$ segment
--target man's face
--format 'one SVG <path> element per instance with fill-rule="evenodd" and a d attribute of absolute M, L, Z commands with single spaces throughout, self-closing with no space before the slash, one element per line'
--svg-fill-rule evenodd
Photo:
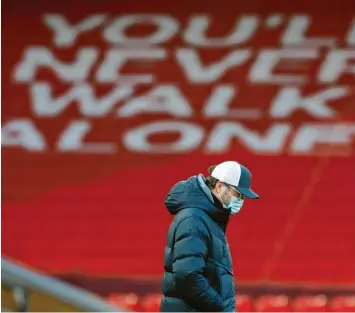
<path fill-rule="evenodd" d="M 235 197 L 240 199 L 244 199 L 244 197 L 235 187 L 222 182 L 217 182 L 216 187 L 216 191 L 220 198 L 222 202 L 222 204 L 228 205 L 230 202 L 232 197 Z"/>

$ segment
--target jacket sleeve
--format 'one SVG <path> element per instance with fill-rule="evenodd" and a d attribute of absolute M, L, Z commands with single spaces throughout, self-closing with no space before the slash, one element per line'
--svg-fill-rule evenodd
<path fill-rule="evenodd" d="M 209 242 L 210 240 L 208 231 L 204 223 L 198 217 L 187 217 L 178 224 L 175 234 L 174 250 L 173 255 L 173 273 L 176 288 L 185 300 L 196 309 L 200 311 L 223 311 L 223 304 L 220 295 L 210 285 L 208 281 L 203 274 L 206 265 L 205 260 L 207 255 Z"/>

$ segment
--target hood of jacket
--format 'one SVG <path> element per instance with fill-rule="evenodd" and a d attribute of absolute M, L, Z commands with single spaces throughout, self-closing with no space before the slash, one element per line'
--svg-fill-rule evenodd
<path fill-rule="evenodd" d="M 225 227 L 229 219 L 230 211 L 222 206 L 217 199 L 212 193 L 206 184 L 204 176 L 201 174 L 199 175 L 190 177 L 188 180 L 181 181 L 174 185 L 167 195 L 165 201 L 165 205 L 170 214 L 175 215 L 182 210 L 189 208 L 197 208 L 205 211 L 218 223 Z"/>

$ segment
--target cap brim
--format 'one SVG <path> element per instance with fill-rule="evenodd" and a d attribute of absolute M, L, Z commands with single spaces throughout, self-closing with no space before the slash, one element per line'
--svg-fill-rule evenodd
<path fill-rule="evenodd" d="M 237 187 L 238 191 L 244 196 L 247 198 L 254 199 L 258 199 L 259 197 L 259 195 L 254 192 L 250 189 L 249 188 L 245 188 Z"/>

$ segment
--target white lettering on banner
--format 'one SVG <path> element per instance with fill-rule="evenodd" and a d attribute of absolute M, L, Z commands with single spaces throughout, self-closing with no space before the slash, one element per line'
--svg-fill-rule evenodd
<path fill-rule="evenodd" d="M 255 33 L 258 27 L 259 23 L 259 18 L 256 16 L 244 16 L 240 18 L 239 23 L 236 21 L 233 32 L 230 33 L 228 37 L 220 38 L 207 38 L 206 35 L 207 30 L 211 23 L 211 17 L 207 15 L 197 15 L 191 17 L 187 28 L 183 35 L 186 43 L 201 47 L 229 47 L 233 45 L 241 44 L 247 42 Z"/>
<path fill-rule="evenodd" d="M 346 40 L 348 45 L 351 46 L 355 46 L 355 17 L 352 21 L 351 27 L 350 28 L 346 36 Z"/>
<path fill-rule="evenodd" d="M 287 138 L 292 129 L 291 124 L 274 124 L 267 130 L 265 135 L 259 135 L 256 131 L 248 129 L 239 123 L 229 122 L 221 122 L 213 129 L 207 141 L 205 149 L 205 153 L 225 153 L 231 148 L 233 140 L 237 137 L 239 142 L 249 150 L 255 153 L 260 153 L 264 154 L 273 153 L 281 153 L 285 144 Z"/>
<path fill-rule="evenodd" d="M 204 137 L 204 130 L 200 125 L 186 122 L 158 121 L 126 131 L 123 136 L 123 142 L 128 149 L 132 151 L 146 153 L 185 153 L 190 152 L 198 148 Z M 148 137 L 155 134 L 168 133 L 178 133 L 180 137 L 173 142 L 165 143 L 150 143 Z"/>
<path fill-rule="evenodd" d="M 317 149 L 318 145 L 326 144 L 328 148 L 324 152 L 330 155 L 339 155 L 339 149 L 335 151 L 332 147 L 346 148 L 346 153 L 350 154 L 355 134 L 355 123 L 338 123 L 332 124 L 310 123 L 302 125 L 299 129 L 293 129 L 290 123 L 277 123 L 270 125 L 263 134 L 257 131 L 251 130 L 239 123 L 221 122 L 215 125 L 209 135 L 201 125 L 189 122 L 171 121 L 154 121 L 153 122 L 129 129 L 123 133 L 122 138 L 123 143 L 127 150 L 139 153 L 163 154 L 180 153 L 188 153 L 200 148 L 206 135 L 208 135 L 206 144 L 203 148 L 203 152 L 211 154 L 229 152 L 235 144 L 235 139 L 248 150 L 259 155 L 281 154 L 287 151 L 292 155 L 298 154 L 307 155 L 317 155 Z M 69 123 L 59 136 L 58 140 L 53 147 L 54 151 L 65 153 L 108 154 L 119 153 L 116 143 L 102 142 L 85 142 L 85 138 L 92 129 L 92 125 L 88 121 L 82 120 L 74 120 Z M 17 119 L 5 122 L 2 126 L 2 145 L 6 147 L 21 148 L 31 152 L 46 152 L 48 149 L 45 138 L 30 119 Z M 148 139 L 152 135 L 177 133 L 180 137 L 170 142 L 152 142 Z M 296 132 L 288 147 L 286 145 L 289 137 L 292 132 Z"/>
<path fill-rule="evenodd" d="M 1 133 L 1 142 L 2 146 L 9 147 L 20 147 L 26 150 L 31 151 L 42 151 L 46 150 L 46 142 L 44 137 L 41 132 L 37 129 L 35 124 L 31 120 L 27 119 L 16 119 L 5 122 L 2 126 Z"/>
<path fill-rule="evenodd" d="M 346 50 L 335 50 L 329 52 L 320 69 L 318 76 L 318 80 L 323 83 L 335 83 L 340 78 L 342 74 L 353 74 L 355 77 L 355 49 L 348 49 Z M 353 64 L 348 64 L 349 59 L 353 59 Z"/>
<path fill-rule="evenodd" d="M 13 83 L 27 83 L 29 92 L 32 117 L 40 119 L 60 117 L 74 105 L 82 118 L 108 118 L 116 119 L 129 118 L 133 120 L 128 125 L 135 125 L 135 117 L 146 115 L 166 115 L 176 119 L 151 122 L 130 128 L 122 134 L 122 141 L 125 148 L 135 153 L 188 153 L 197 149 L 209 153 L 223 153 L 239 145 L 257 154 L 300 153 L 314 155 L 318 144 L 349 144 L 354 134 L 354 124 L 304 124 L 298 129 L 292 126 L 292 116 L 300 112 L 307 114 L 309 118 L 321 120 L 338 118 L 337 111 L 345 114 L 355 93 L 349 80 L 355 76 L 355 22 L 354 18 L 343 39 L 339 38 L 339 26 L 334 26 L 334 36 L 313 35 L 312 16 L 300 15 L 272 14 L 267 16 L 249 15 L 238 15 L 229 32 L 215 34 L 221 28 L 214 29 L 213 15 L 203 14 L 188 16 L 186 25 L 173 16 L 161 14 L 133 14 L 110 17 L 106 14 L 91 15 L 75 21 L 58 14 L 44 14 L 43 21 L 53 37 L 53 49 L 48 46 L 28 46 L 13 71 Z M 49 148 L 60 153 L 93 153 L 108 154 L 119 153 L 118 144 L 111 142 L 100 141 L 88 142 L 96 129 L 90 121 L 78 119 L 70 121 L 58 135 L 58 140 Z M 6 122 L 2 134 L 4 147 L 21 147 L 29 151 L 47 151 L 51 141 L 47 141 L 31 120 L 19 119 Z M 263 118 L 270 126 L 262 131 L 253 130 L 248 124 L 241 124 L 242 119 L 257 120 Z M 101 31 L 102 42 L 93 41 L 93 46 L 81 46 L 81 37 L 91 36 L 89 31 Z M 167 142 L 155 142 L 151 136 L 171 133 L 180 135 Z M 255 44 L 251 41 L 259 31 L 268 38 L 275 37 L 274 47 L 255 37 Z M 57 76 L 49 81 L 37 81 L 44 71 Z M 129 31 L 148 25 L 152 31 L 134 33 Z M 343 44 L 345 39 L 350 48 L 334 49 L 338 44 Z M 101 87 L 111 83 L 111 89 L 102 95 Z M 180 120 L 195 118 L 202 120 L 200 124 L 192 120 Z M 150 88 L 141 88 L 136 84 L 147 84 Z M 284 119 L 285 123 L 273 123 L 276 119 Z M 210 132 L 210 123 L 218 119 Z M 19 86 L 19 92 L 23 94 L 23 86 Z M 320 47 L 326 47 L 325 53 L 321 52 Z M 175 38 L 183 43 L 176 44 Z"/>
<path fill-rule="evenodd" d="M 249 82 L 256 84 L 306 84 L 310 78 L 309 72 L 304 74 L 275 74 L 274 72 L 280 63 L 281 67 L 286 62 L 294 67 L 302 62 L 319 59 L 319 52 L 315 49 L 268 49 L 253 53 L 251 49 L 242 49 L 232 51 L 217 61 L 209 61 L 207 65 L 201 60 L 201 56 L 195 49 L 182 48 L 172 51 L 188 82 L 193 83 L 206 84 L 215 83 L 222 79 L 230 71 L 245 65 L 249 60 L 254 59 L 249 72 Z M 157 79 L 153 64 L 157 62 L 167 62 L 168 56 L 168 50 L 161 48 L 129 49 L 123 48 L 111 48 L 105 53 L 101 64 L 94 75 L 95 80 L 100 83 L 107 83 L 136 84 L 143 83 L 147 84 L 154 83 Z M 43 68 L 52 70 L 62 82 L 81 82 L 89 79 L 89 75 L 92 70 L 99 55 L 99 50 L 95 48 L 80 48 L 75 52 L 74 61 L 70 63 L 59 60 L 48 47 L 31 47 L 26 49 L 23 58 L 14 68 L 14 81 L 21 83 L 29 83 L 35 81 L 37 72 Z M 354 60 L 355 49 L 344 49 L 330 51 L 326 56 L 316 76 L 317 80 L 322 83 L 334 83 L 341 78 L 342 74 L 355 74 L 355 65 L 349 61 Z M 122 74 L 123 66 L 132 61 L 147 64 L 152 67 L 151 72 L 138 74 Z"/>
<path fill-rule="evenodd" d="M 197 54 L 196 50 L 188 49 L 178 49 L 176 52 L 176 57 L 180 65 L 183 69 L 186 75 L 190 82 L 195 83 L 210 83 L 215 82 L 221 78 L 226 72 L 230 68 L 244 64 L 251 56 L 252 54 L 251 50 L 244 49 L 242 50 L 236 50 L 231 52 L 225 57 L 221 60 L 207 66 L 201 64 L 201 60 L 199 55 Z"/>
<path fill-rule="evenodd" d="M 312 116 L 318 118 L 332 118 L 336 117 L 336 111 L 327 106 L 326 101 L 335 100 L 346 97 L 349 93 L 349 87 L 331 87 L 309 96 L 304 97 L 299 89 L 295 87 L 286 87 L 281 89 L 272 104 L 270 110 L 270 116 L 274 118 L 282 118 L 289 117 L 297 110 L 302 109 Z"/>
<path fill-rule="evenodd" d="M 305 15 L 296 15 L 292 16 L 283 35 L 281 39 L 282 44 L 285 45 L 299 46 L 308 47 L 313 47 L 317 48 L 322 47 L 334 48 L 337 44 L 337 38 L 331 38 L 327 37 L 323 38 L 306 38 L 306 33 L 310 25 L 311 21 L 309 16 Z"/>
<path fill-rule="evenodd" d="M 98 70 L 96 76 L 98 82 L 108 83 L 112 82 L 121 83 L 135 84 L 140 83 L 153 83 L 155 79 L 153 74 L 124 74 L 119 73 L 126 62 L 132 60 L 150 62 L 153 60 L 157 60 L 166 58 L 166 51 L 163 49 L 133 49 L 111 49 L 106 53 L 106 57 L 101 65 Z"/>
<path fill-rule="evenodd" d="M 101 143 L 95 142 L 85 143 L 84 140 L 85 136 L 88 134 L 92 127 L 88 121 L 77 120 L 70 122 L 68 126 L 62 133 L 59 138 L 57 145 L 57 150 L 64 152 L 88 153 L 109 154 L 117 152 L 117 146 L 113 143 Z"/>
<path fill-rule="evenodd" d="M 286 59 L 292 59 L 297 62 L 303 59 L 314 59 L 318 57 L 318 51 L 315 49 L 283 49 L 281 50 L 265 50 L 260 53 L 257 59 L 251 68 L 249 78 L 252 83 L 279 84 L 303 84 L 307 82 L 307 77 L 304 75 L 289 75 L 273 74 L 272 72 L 273 70 L 283 58 Z"/>
<path fill-rule="evenodd" d="M 136 15 L 125 15 L 115 19 L 114 21 L 104 29 L 103 34 L 104 38 L 111 44 L 140 45 L 151 45 L 164 43 L 173 37 L 179 30 L 179 22 L 173 17 L 168 15 L 154 14 L 138 14 Z M 138 24 L 152 24 L 157 27 L 155 32 L 145 37 L 140 36 L 138 37 L 127 36 L 125 32 L 128 28 Z"/>
<path fill-rule="evenodd" d="M 121 117 L 130 117 L 144 113 L 163 113 L 178 117 L 191 117 L 193 114 L 193 110 L 190 105 L 187 99 L 182 95 L 180 91 L 176 86 L 172 85 L 159 85 L 144 95 L 127 101 L 122 107 L 117 110 L 117 115 Z"/>
<path fill-rule="evenodd" d="M 71 64 L 61 62 L 56 59 L 48 48 L 44 47 L 30 47 L 26 49 L 24 57 L 15 67 L 14 74 L 15 81 L 20 82 L 31 82 L 33 81 L 38 70 L 43 67 L 49 67 L 55 72 L 62 81 L 69 82 L 82 81 L 86 79 L 90 70 L 98 57 L 98 50 L 95 48 L 83 48 L 78 50 L 75 61 Z"/>
<path fill-rule="evenodd" d="M 31 95 L 34 114 L 40 117 L 51 117 L 60 115 L 70 104 L 71 102 L 76 101 L 78 104 L 80 113 L 85 116 L 90 117 L 98 117 L 107 115 L 119 101 L 121 101 L 127 98 L 133 94 L 133 87 L 124 85 L 122 86 L 116 86 L 106 95 L 98 99 L 94 94 L 91 86 L 87 84 L 83 84 L 77 85 L 69 89 L 64 95 L 54 98 L 52 94 L 52 88 L 50 84 L 46 83 L 35 83 L 30 88 Z"/>
<path fill-rule="evenodd" d="M 61 47 L 68 47 L 74 45 L 78 35 L 98 27 L 98 26 L 102 25 L 106 18 L 106 14 L 100 14 L 92 15 L 80 22 L 75 25 L 70 25 L 67 21 L 64 16 L 57 14 L 45 14 L 43 18 L 45 25 L 49 27 L 54 33 L 53 41 L 56 46 Z"/>
<path fill-rule="evenodd" d="M 291 150 L 294 154 L 301 153 L 309 154 L 313 152 L 317 145 L 321 144 L 334 145 L 338 146 L 341 145 L 350 146 L 352 142 L 353 138 L 355 134 L 355 123 L 349 124 L 329 124 L 311 123 L 302 126 L 299 130 L 294 139 L 291 145 Z"/>
<path fill-rule="evenodd" d="M 331 37 L 323 37 L 307 38 L 308 31 L 311 27 L 312 15 L 290 15 L 286 24 L 287 15 L 273 14 L 266 17 L 261 17 L 257 15 L 239 15 L 233 27 L 226 36 L 210 37 L 207 34 L 212 26 L 213 15 L 194 15 L 189 18 L 187 27 L 183 29 L 180 25 L 180 21 L 173 16 L 164 14 L 136 14 L 122 15 L 110 20 L 106 14 L 90 15 L 84 19 L 71 24 L 67 20 L 65 16 L 58 14 L 44 14 L 43 19 L 44 24 L 53 32 L 53 43 L 59 47 L 69 47 L 75 45 L 79 35 L 84 34 L 91 30 L 102 26 L 103 38 L 109 44 L 120 44 L 134 46 L 164 44 L 178 35 L 182 38 L 185 44 L 192 45 L 196 47 L 225 48 L 246 43 L 251 40 L 262 26 L 269 30 L 273 31 L 281 26 L 286 27 L 280 39 L 282 45 L 319 48 L 320 47 L 335 48 L 338 43 L 337 38 Z M 145 25 L 154 25 L 156 29 L 147 35 L 134 36 L 128 35 L 127 30 L 133 26 Z M 355 41 L 354 20 L 344 38 L 348 45 L 354 45 Z M 221 23 L 217 19 L 216 23 Z"/>
<path fill-rule="evenodd" d="M 211 96 L 203 108 L 202 112 L 203 116 L 211 118 L 212 117 L 236 118 L 253 119 L 258 119 L 262 117 L 262 111 L 257 108 L 230 108 L 230 105 L 237 92 L 237 86 L 229 85 L 219 85 L 215 87 Z"/>
<path fill-rule="evenodd" d="M 87 117 L 104 117 L 111 113 L 118 106 L 116 116 L 122 118 L 128 118 L 143 114 L 168 114 L 175 117 L 190 117 L 194 116 L 194 110 L 186 96 L 181 93 L 181 90 L 174 85 L 166 84 L 158 85 L 140 96 L 133 97 L 134 89 L 128 85 L 123 85 L 115 86 L 110 92 L 103 96 L 99 97 L 96 96 L 92 86 L 88 84 L 81 84 L 75 85 L 59 96 L 54 96 L 52 86 L 47 83 L 35 83 L 30 88 L 32 109 L 35 115 L 42 118 L 59 116 L 73 103 L 78 104 L 78 109 L 81 115 Z M 229 85 L 217 85 L 212 91 L 210 96 L 206 99 L 202 111 L 202 115 L 209 118 L 221 118 L 219 117 L 246 119 L 258 119 L 262 117 L 262 111 L 258 108 L 229 108 L 236 93 L 237 86 Z M 119 103 L 123 101 L 126 101 L 121 105 Z"/>

